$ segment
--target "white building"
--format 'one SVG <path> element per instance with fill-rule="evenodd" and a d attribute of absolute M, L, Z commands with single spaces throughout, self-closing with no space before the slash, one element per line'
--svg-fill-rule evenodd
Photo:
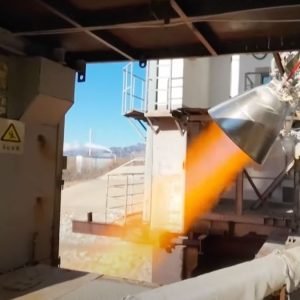
<path fill-rule="evenodd" d="M 67 171 L 74 172 L 72 173 L 80 174 L 84 172 L 93 172 L 103 170 L 113 163 L 115 160 L 115 156 L 109 148 L 103 146 L 90 143 L 82 144 L 83 145 L 77 144 L 64 144 L 64 154 L 67 158 Z"/>

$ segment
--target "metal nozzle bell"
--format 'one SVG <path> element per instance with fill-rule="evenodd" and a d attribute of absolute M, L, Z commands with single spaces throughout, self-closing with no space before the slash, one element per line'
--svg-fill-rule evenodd
<path fill-rule="evenodd" d="M 280 101 L 280 96 L 276 89 L 276 85 L 272 80 L 270 83 L 255 88 L 216 106 L 207 111 L 211 117 L 236 145 L 255 161 L 260 164 L 264 161 L 275 140 L 283 126 L 286 117 L 290 110 L 290 105 L 288 102 Z"/>

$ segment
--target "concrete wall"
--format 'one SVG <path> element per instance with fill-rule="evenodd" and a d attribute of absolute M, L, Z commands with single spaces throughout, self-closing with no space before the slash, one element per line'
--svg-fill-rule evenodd
<path fill-rule="evenodd" d="M 208 107 L 210 94 L 209 88 L 210 74 L 210 58 L 194 58 L 190 59 L 184 59 L 184 78 L 183 101 L 183 106 L 192 108 L 199 107 Z"/>
<path fill-rule="evenodd" d="M 63 145 L 64 114 L 73 101 L 74 84 L 75 76 L 74 72 L 66 68 L 58 66 L 61 73 L 55 80 L 55 74 L 49 74 L 58 68 L 56 64 L 39 58 L 17 59 L 11 57 L 9 65 L 8 117 L 22 120 L 25 125 L 25 138 L 24 153 L 18 156 L 11 154 L 0 154 L 0 186 L 1 190 L 0 213 L 0 273 L 33 262 L 57 264 L 58 252 L 61 176 L 63 165 L 62 155 Z M 51 89 L 51 93 L 44 88 L 42 89 L 45 97 L 42 96 L 40 86 L 47 86 L 47 82 L 41 82 L 40 69 L 44 68 L 44 72 L 49 72 L 47 79 L 57 81 L 50 83 L 52 87 L 61 86 L 60 91 L 65 90 L 64 95 L 60 94 L 56 97 L 55 90 Z M 45 120 L 39 120 L 40 115 L 46 115 L 46 119 L 51 118 L 54 112 L 55 116 L 61 115 L 60 119 L 50 124 Z M 56 106 L 60 98 L 65 95 L 69 103 Z M 43 99 L 46 100 L 41 112 L 35 109 L 43 103 Z M 49 70 L 46 66 L 52 65 Z M 47 116 L 48 111 L 51 115 Z"/>
<path fill-rule="evenodd" d="M 186 152 L 186 134 L 181 135 L 176 126 L 173 120 L 169 119 L 160 122 L 160 132 L 152 137 L 153 145 L 152 151 L 151 182 L 151 228 L 156 229 L 163 229 L 176 232 L 182 230 L 183 226 L 184 185 L 185 180 L 184 169 L 184 164 Z M 145 170 L 149 170 L 148 165 Z"/>
<path fill-rule="evenodd" d="M 231 62 L 232 58 L 229 54 L 211 58 L 191 58 L 183 60 L 183 90 L 182 107 L 199 108 L 208 108 L 227 100 L 230 98 L 231 78 Z M 161 104 L 160 110 L 167 110 L 164 104 L 167 100 L 167 81 L 165 77 L 173 75 L 180 76 L 179 72 L 172 73 L 172 69 L 177 70 L 181 62 L 174 60 L 164 60 L 162 61 L 149 61 L 148 79 L 149 77 L 148 88 L 148 105 L 147 112 L 157 110 L 155 103 L 157 102 L 155 89 L 159 88 L 164 91 L 159 92 L 158 102 Z M 256 59 L 250 55 L 240 55 L 239 74 L 237 83 L 239 94 L 245 90 L 245 74 L 248 72 L 255 72 L 268 71 L 269 69 L 272 56 L 270 54 L 261 60 Z M 177 99 L 175 104 L 171 106 L 173 109 L 181 106 Z M 256 84 L 260 84 L 257 79 L 259 76 L 254 79 Z M 158 76 L 164 77 L 157 82 Z M 175 90 L 173 94 L 178 94 L 179 90 Z M 168 61 L 171 63 L 167 64 Z"/>
<path fill-rule="evenodd" d="M 53 234 L 52 230 L 55 202 L 58 201 L 56 191 L 59 187 L 59 181 L 56 175 L 57 163 L 56 165 L 58 139 L 62 138 L 58 135 L 58 127 L 51 127 L 40 125 L 33 125 L 25 124 L 26 128 L 24 153 L 21 156 L 7 155 L 0 154 L 0 180 L 1 184 L 0 218 L 1 222 L 0 231 L 0 251 L 1 255 L 0 272 L 15 268 L 34 261 L 49 263 L 51 259 L 52 249 L 51 251 Z M 42 149 L 38 141 L 39 134 L 45 138 L 46 146 Z"/>
<path fill-rule="evenodd" d="M 194 108 L 208 108 L 225 100 L 229 99 L 230 93 L 231 56 L 222 56 L 211 58 L 196 58 L 169 60 L 153 61 L 149 62 L 148 99 L 148 107 L 147 111 L 159 111 L 163 112 L 181 107 Z M 170 102 L 169 108 L 166 107 L 169 100 Z M 157 95 L 154 89 L 158 89 Z M 167 90 L 170 84 L 170 91 Z"/>
<path fill-rule="evenodd" d="M 184 81 L 183 104 L 184 107 L 197 108 L 208 108 L 228 99 L 230 95 L 230 83 L 231 61 L 231 56 L 219 56 L 221 57 L 207 58 L 184 59 Z"/>
<path fill-rule="evenodd" d="M 230 97 L 231 72 L 231 56 L 228 55 L 224 56 L 215 57 L 210 59 L 210 70 L 209 93 L 209 99 L 208 108 L 213 106 L 229 99 Z"/>

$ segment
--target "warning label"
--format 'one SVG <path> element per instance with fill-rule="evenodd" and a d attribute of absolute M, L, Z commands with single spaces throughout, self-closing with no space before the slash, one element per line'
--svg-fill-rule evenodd
<path fill-rule="evenodd" d="M 20 143 L 21 141 L 21 140 L 14 124 L 10 124 L 7 129 L 4 133 L 1 138 L 1 141 L 7 142 Z"/>
<path fill-rule="evenodd" d="M 23 152 L 24 136 L 24 125 L 22 122 L 6 119 L 0 118 L 0 153 L 22 154 L 21 153 Z"/>

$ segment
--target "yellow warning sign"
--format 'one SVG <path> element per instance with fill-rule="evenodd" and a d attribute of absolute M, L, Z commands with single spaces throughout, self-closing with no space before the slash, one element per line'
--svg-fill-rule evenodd
<path fill-rule="evenodd" d="M 23 152 L 24 147 L 25 131 L 25 124 L 19 121 L 2 118 L 0 118 L 0 155 L 3 154 L 22 154 Z"/>
<path fill-rule="evenodd" d="M 1 137 L 1 141 L 5 142 L 20 143 L 21 141 L 20 137 L 16 128 L 14 124 L 11 123 L 7 128 L 3 135 Z"/>

